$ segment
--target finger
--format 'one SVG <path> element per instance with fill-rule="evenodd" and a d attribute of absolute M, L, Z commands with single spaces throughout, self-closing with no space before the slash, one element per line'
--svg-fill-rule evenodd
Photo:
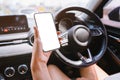
<path fill-rule="evenodd" d="M 38 28 L 36 27 L 34 27 L 34 44 L 36 48 L 42 48 L 41 40 L 40 40 Z"/>
<path fill-rule="evenodd" d="M 39 32 L 37 27 L 34 27 L 34 39 L 41 38 L 39 36 Z"/>
<path fill-rule="evenodd" d="M 45 52 L 45 55 L 49 58 L 52 52 L 53 51 L 47 51 L 49 52 Z"/>
<path fill-rule="evenodd" d="M 61 41 L 64 39 L 62 37 L 58 37 L 59 42 L 60 42 L 61 45 Z M 62 33 L 60 31 L 57 31 L 57 34 L 58 36 Z"/>
<path fill-rule="evenodd" d="M 41 41 L 38 29 L 37 27 L 34 27 L 34 41 L 37 46 L 41 45 L 39 46 L 42 47 Z"/>
<path fill-rule="evenodd" d="M 41 41 L 39 36 L 39 32 L 37 28 L 38 27 L 34 27 L 34 39 L 33 52 L 33 57 L 37 57 L 36 58 L 40 55 L 39 54 L 43 53 Z"/>
<path fill-rule="evenodd" d="M 61 31 L 57 31 L 57 35 L 60 35 L 61 33 Z"/>

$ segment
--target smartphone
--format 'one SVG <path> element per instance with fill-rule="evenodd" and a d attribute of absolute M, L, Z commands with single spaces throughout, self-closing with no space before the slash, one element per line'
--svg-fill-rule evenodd
<path fill-rule="evenodd" d="M 34 16 L 35 22 L 38 28 L 40 37 L 42 43 L 43 51 L 47 51 L 54 50 L 60 48 L 59 38 L 58 40 L 58 38 L 56 29 L 54 21 L 53 16 L 51 13 L 47 12 L 43 12 L 41 13 L 35 13 Z"/>

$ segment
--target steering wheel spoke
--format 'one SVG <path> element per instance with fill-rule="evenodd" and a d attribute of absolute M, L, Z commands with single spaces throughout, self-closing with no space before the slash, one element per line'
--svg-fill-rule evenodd
<path fill-rule="evenodd" d="M 85 57 L 79 52 L 77 54 L 80 59 L 83 63 L 86 63 L 87 62 Z"/>
<path fill-rule="evenodd" d="M 59 40 L 60 38 L 60 43 L 62 47 L 68 46 L 68 31 L 67 31 L 63 33 L 62 33 L 59 35 L 58 36 Z"/>
<path fill-rule="evenodd" d="M 92 30 L 91 28 L 91 36 L 96 37 L 98 37 L 102 35 L 103 34 L 101 30 L 102 29 L 97 28 L 93 28 Z"/>
<path fill-rule="evenodd" d="M 77 54 L 80 59 L 83 63 L 87 63 L 92 61 L 93 59 L 92 53 L 91 52 L 89 48 L 87 48 L 87 51 L 88 57 L 84 57 L 79 51 Z"/>
<path fill-rule="evenodd" d="M 91 62 L 93 59 L 92 53 L 91 52 L 89 48 L 87 50 L 88 54 L 88 58 L 87 62 Z"/>

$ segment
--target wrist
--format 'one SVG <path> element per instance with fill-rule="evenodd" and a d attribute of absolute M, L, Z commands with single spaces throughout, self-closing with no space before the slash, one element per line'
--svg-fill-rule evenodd
<path fill-rule="evenodd" d="M 38 63 L 40 67 L 41 66 L 47 67 L 47 63 L 43 61 L 42 61 Z"/>
<path fill-rule="evenodd" d="M 34 70 L 32 70 L 32 74 L 33 80 L 39 80 L 37 79 L 42 80 L 51 80 L 51 78 L 49 74 L 48 67 L 47 69 L 47 64 L 39 62 L 38 61 L 37 65 L 33 65 L 37 67 L 34 67 Z"/>
<path fill-rule="evenodd" d="M 38 64 L 48 65 L 47 64 L 47 62 L 43 60 L 39 60 L 35 62 L 39 63 Z"/>
<path fill-rule="evenodd" d="M 40 62 L 33 62 L 33 64 L 31 64 L 31 69 L 34 73 L 35 72 L 40 70 L 41 71 L 46 68 L 47 68 L 47 64 L 44 62 L 38 61 Z M 34 65 L 34 63 L 35 63 L 35 64 Z"/>

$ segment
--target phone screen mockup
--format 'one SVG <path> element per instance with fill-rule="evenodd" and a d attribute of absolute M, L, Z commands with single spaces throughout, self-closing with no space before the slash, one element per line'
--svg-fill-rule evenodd
<path fill-rule="evenodd" d="M 43 51 L 48 51 L 60 48 L 60 44 L 58 38 L 55 25 L 52 14 L 48 12 L 44 12 L 42 13 L 37 13 L 34 15 L 35 21 L 39 31 L 40 38 L 42 43 Z"/>

